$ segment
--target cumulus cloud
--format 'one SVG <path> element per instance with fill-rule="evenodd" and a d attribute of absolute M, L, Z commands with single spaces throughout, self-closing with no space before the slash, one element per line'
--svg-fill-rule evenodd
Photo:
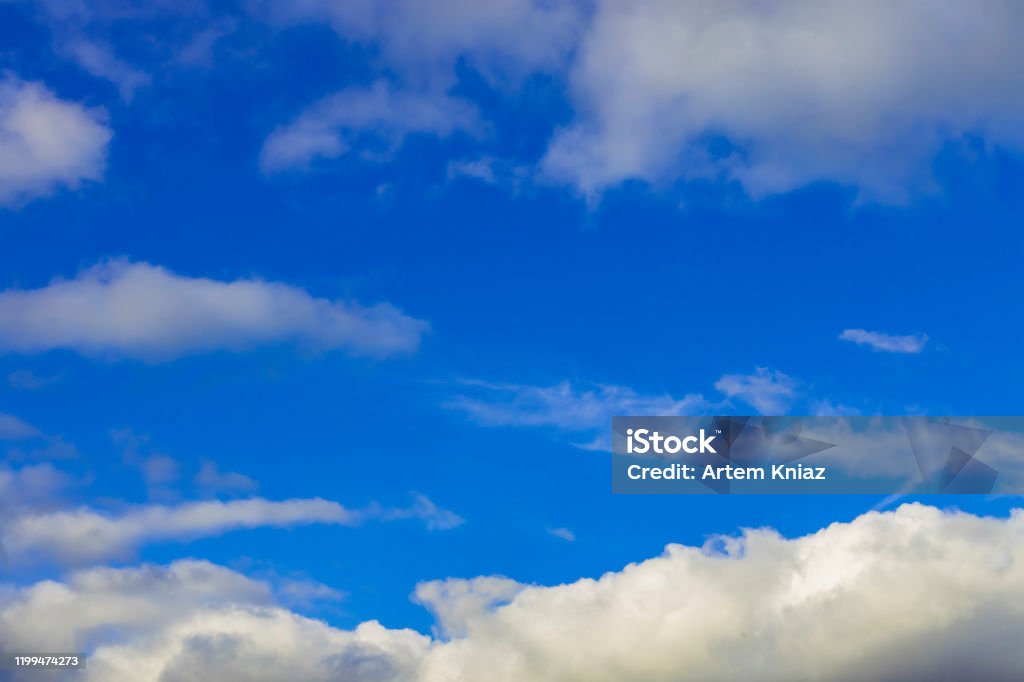
<path fill-rule="evenodd" d="M 328 97 L 312 105 L 289 124 L 274 131 L 264 143 L 260 159 L 262 169 L 267 172 L 306 167 L 315 159 L 339 157 L 345 154 L 358 142 L 375 142 L 384 148 L 376 153 L 387 155 L 399 146 L 406 136 L 416 133 L 429 133 L 440 136 L 446 136 L 457 130 L 473 130 L 476 126 L 476 112 L 472 106 L 461 100 L 441 93 L 396 91 L 385 83 L 379 82 L 368 88 L 351 88 Z"/>
<path fill-rule="evenodd" d="M 705 405 L 703 397 L 699 394 L 688 394 L 679 399 L 668 395 L 642 395 L 627 387 L 608 385 L 576 386 L 566 380 L 551 386 L 539 386 L 470 380 L 462 383 L 467 392 L 448 401 L 448 407 L 465 412 L 479 423 L 490 426 L 508 425 L 521 426 L 548 426 L 574 431 L 584 431 L 608 427 L 613 415 L 663 415 L 688 414 Z"/>
<path fill-rule="evenodd" d="M 102 111 L 60 99 L 42 83 L 23 81 L 8 73 L 0 79 L 0 205 L 12 206 L 52 193 L 59 187 L 76 188 L 84 181 L 99 181 L 103 175 L 108 144 L 112 136 Z"/>
<path fill-rule="evenodd" d="M 429 529 L 447 530 L 460 524 L 463 520 L 453 513 L 438 507 L 425 496 L 417 496 L 409 508 L 387 508 L 375 506 L 360 510 L 347 508 L 336 502 L 317 498 L 272 501 L 259 497 L 227 501 L 212 500 L 187 502 L 174 505 L 148 505 L 128 508 L 117 512 L 106 512 L 86 507 L 76 509 L 15 515 L 0 524 L 0 538 L 4 550 L 11 561 L 23 563 L 50 560 L 72 565 L 128 558 L 142 545 L 171 541 L 186 541 L 215 536 L 236 530 L 272 527 L 281 528 L 315 524 L 354 526 L 373 520 L 387 521 L 405 519 L 421 519 Z"/>
<path fill-rule="evenodd" d="M 1022 77 L 1017 65 L 1024 59 L 1024 46 L 1016 37 L 1024 12 L 1020 4 L 1004 0 L 981 9 L 950 1 L 935 3 L 819 3 L 808 0 L 767 5 L 748 0 L 713 4 L 646 0 L 629 3 L 599 1 L 570 73 L 577 118 L 556 135 L 543 162 L 547 172 L 590 193 L 628 179 L 663 181 L 713 177 L 736 181 L 754 196 L 783 192 L 822 180 L 858 188 L 862 198 L 895 203 L 931 188 L 930 164 L 946 143 L 971 135 L 1017 150 L 1024 148 Z"/>
<path fill-rule="evenodd" d="M 227 569 L 206 562 L 182 560 L 165 567 L 151 566 L 126 569 L 95 568 L 72 574 L 65 583 L 42 581 L 4 599 L 0 623 L 5 643 L 9 645 L 48 642 L 67 647 L 66 651 L 81 650 L 98 638 L 96 631 L 106 627 L 123 628 L 138 635 L 158 632 L 175 620 L 193 617 L 199 608 L 243 605 L 256 606 L 269 605 L 272 601 L 270 585 L 252 580 Z"/>
<path fill-rule="evenodd" d="M 28 290 L 10 289 L 0 292 L 0 351 L 31 353 L 67 348 L 87 355 L 137 358 L 153 361 L 166 360 L 192 353 L 217 350 L 238 351 L 263 344 L 294 342 L 318 350 L 342 349 L 358 355 L 387 356 L 415 351 L 429 325 L 406 315 L 388 303 L 364 306 L 354 302 L 317 298 L 302 289 L 287 284 L 256 279 L 225 281 L 180 275 L 147 263 L 113 260 L 82 271 L 72 280 L 55 279 L 43 288 Z"/>
<path fill-rule="evenodd" d="M 716 382 L 715 387 L 729 398 L 736 397 L 753 406 L 760 414 L 784 414 L 796 396 L 797 381 L 781 371 L 760 367 L 752 374 L 747 375 L 737 374 L 726 374 Z"/>
<path fill-rule="evenodd" d="M 502 576 L 482 576 L 471 579 L 452 579 L 431 581 L 418 584 L 413 595 L 414 601 L 422 605 L 434 616 L 436 623 L 434 630 L 436 636 L 447 639 L 466 637 L 472 628 L 476 625 L 496 607 L 507 604 L 528 586 Z"/>
<path fill-rule="evenodd" d="M 21 650 L 92 650 L 84 680 L 166 682 L 201 678 L 251 682 L 277 679 L 428 682 L 477 680 L 550 682 L 624 680 L 746 680 L 762 682 L 803 679 L 825 682 L 956 679 L 1016 680 L 1024 661 L 1018 637 L 1024 626 L 1024 514 L 1017 510 L 1009 519 L 988 518 L 908 504 L 892 512 L 870 512 L 849 523 L 838 523 L 805 537 L 787 539 L 768 529 L 746 531 L 739 537 L 717 538 L 704 547 L 669 545 L 663 555 L 599 577 L 551 587 L 524 585 L 498 576 L 420 584 L 414 598 L 429 608 L 438 622 L 434 637 L 366 622 L 353 630 L 341 630 L 290 612 L 275 603 L 272 587 L 201 561 L 126 569 L 95 569 L 74 574 L 63 582 L 44 581 L 24 588 L 7 588 L 0 602 L 0 639 Z"/>
<path fill-rule="evenodd" d="M 275 604 L 273 586 L 202 561 L 179 561 L 167 566 L 145 566 L 129 569 L 94 569 L 74 574 L 65 582 L 40 582 L 3 599 L 0 615 L 0 640 L 15 648 L 47 642 L 67 651 L 91 649 L 83 679 L 110 682 L 180 682 L 197 679 L 260 682 L 294 679 L 312 682 L 344 679 L 377 682 L 409 679 L 429 644 L 429 638 L 409 630 L 389 630 L 371 621 L 351 631 L 334 629 L 322 622 L 297 615 Z"/>
<path fill-rule="evenodd" d="M 877 351 L 894 353 L 915 354 L 923 351 L 929 339 L 926 334 L 902 335 L 892 335 L 881 332 L 869 331 L 862 329 L 846 329 L 839 335 L 838 339 L 849 341 L 859 345 L 866 345 Z"/>

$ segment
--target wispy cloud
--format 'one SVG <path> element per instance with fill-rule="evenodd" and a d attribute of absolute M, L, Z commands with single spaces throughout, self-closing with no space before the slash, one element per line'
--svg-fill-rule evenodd
<path fill-rule="evenodd" d="M 688 394 L 678 399 L 668 395 L 643 395 L 627 387 L 601 384 L 587 385 L 575 385 L 567 381 L 550 386 L 498 383 L 473 380 L 461 382 L 466 392 L 449 400 L 447 406 L 465 413 L 482 425 L 548 426 L 571 431 L 587 431 L 607 427 L 613 415 L 656 415 L 687 414 L 707 406 L 701 394 Z"/>
<path fill-rule="evenodd" d="M 811 409 L 810 414 L 817 416 L 855 416 L 861 414 L 859 409 L 843 404 L 835 403 L 827 399 L 812 402 L 810 406 Z"/>
<path fill-rule="evenodd" d="M 387 302 L 366 306 L 351 301 L 317 298 L 300 288 L 283 283 L 252 279 L 225 281 L 180 275 L 147 263 L 114 260 L 91 267 L 70 280 L 56 279 L 43 288 L 28 290 L 10 289 L 0 292 L 0 351 L 34 353 L 57 349 L 71 349 L 87 355 L 137 358 L 152 361 L 167 360 L 194 353 L 217 350 L 239 351 L 261 345 L 291 342 L 319 350 L 344 350 L 354 354 L 383 357 L 415 351 L 429 324 L 406 315 Z"/>
<path fill-rule="evenodd" d="M 71 486 L 72 478 L 49 463 L 43 463 L 19 467 L 13 467 L 6 464 L 0 464 L 0 516 L 9 518 L 18 514 L 41 510 L 59 508 L 64 491 Z"/>
<path fill-rule="evenodd" d="M 550 385 L 535 385 L 468 380 L 459 383 L 460 391 L 445 402 L 446 407 L 462 412 L 483 426 L 550 427 L 573 435 L 575 448 L 606 452 L 612 446 L 608 431 L 613 415 L 700 415 L 731 408 L 729 401 L 735 398 L 749 404 L 760 414 L 771 415 L 786 414 L 794 404 L 806 404 L 807 396 L 800 390 L 801 382 L 784 372 L 759 366 L 751 374 L 725 374 L 713 386 L 722 395 L 709 397 L 696 392 L 677 397 L 667 394 L 644 394 L 628 387 L 605 384 L 581 384 L 565 381 Z M 853 414 L 853 409 L 826 401 L 810 402 L 811 410 L 825 414 Z"/>
<path fill-rule="evenodd" d="M 8 459 L 14 460 L 35 459 L 69 459 L 77 456 L 77 450 L 74 445 L 66 441 L 60 436 L 46 433 L 37 427 L 14 415 L 4 413 L 0 413 L 0 442 L 10 442 L 13 446 L 6 452 Z"/>
<path fill-rule="evenodd" d="M 838 339 L 852 342 L 859 345 L 866 345 L 877 351 L 895 353 L 916 354 L 923 351 L 929 339 L 926 334 L 900 335 L 892 335 L 881 332 L 870 331 L 862 329 L 846 329 L 839 335 Z"/>
<path fill-rule="evenodd" d="M 0 413 L 0 440 L 22 440 L 34 438 L 40 436 L 41 432 L 34 426 L 15 416 L 10 414 Z"/>
<path fill-rule="evenodd" d="M 547 529 L 548 534 L 568 542 L 574 542 L 576 538 L 575 534 L 570 529 L 562 527 L 556 527 Z"/>
<path fill-rule="evenodd" d="M 38 375 L 30 370 L 17 370 L 8 374 L 8 382 L 11 387 L 24 390 L 37 390 L 55 382 L 59 379 L 54 376 L 47 377 Z"/>
<path fill-rule="evenodd" d="M 440 136 L 448 135 L 457 130 L 474 130 L 477 126 L 475 107 L 467 103 L 443 93 L 397 91 L 382 81 L 368 88 L 351 88 L 328 97 L 312 105 L 292 122 L 275 130 L 265 141 L 260 158 L 261 169 L 268 173 L 282 170 L 307 167 L 313 160 L 343 156 L 361 142 L 377 142 L 377 148 L 383 143 L 386 152 L 394 151 L 409 134 L 428 133 Z"/>
<path fill-rule="evenodd" d="M 301 3 L 257 3 L 267 18 L 280 23 L 323 21 L 332 26 L 344 40 L 371 46 L 381 55 L 389 71 L 398 72 L 404 81 L 446 89 L 455 83 L 458 68 L 474 68 L 494 83 L 515 82 L 530 72 L 556 70 L 564 66 L 586 13 L 577 3 L 563 1 L 507 0 L 499 4 L 442 0 L 426 4 L 412 0 L 400 0 L 383 5 L 373 0 L 353 0 L 340 4 L 331 0 L 309 0 Z"/>
<path fill-rule="evenodd" d="M 780 371 L 758 366 L 753 374 L 726 374 L 716 382 L 715 387 L 729 398 L 738 398 L 751 405 L 761 414 L 774 415 L 785 413 L 796 397 L 798 382 L 792 377 Z"/>
<path fill-rule="evenodd" d="M 462 523 L 461 517 L 436 505 L 424 496 L 418 494 L 408 508 L 391 508 L 373 505 L 364 509 L 350 509 L 336 502 L 318 498 L 293 499 L 273 501 L 258 497 L 228 501 L 194 501 L 171 505 L 143 505 L 112 512 L 85 507 L 75 509 L 17 515 L 0 525 L 3 550 L 9 559 L 16 562 L 52 560 L 67 564 L 79 564 L 131 557 L 139 547 L 154 543 L 192 540 L 220 535 L 232 531 L 267 527 L 282 528 L 315 524 L 358 526 L 369 521 L 420 520 L 431 530 L 447 530 Z"/>
<path fill-rule="evenodd" d="M 203 493 L 209 495 L 251 493 L 259 487 L 257 481 L 242 473 L 221 470 L 216 462 L 204 460 L 193 480 L 195 487 Z"/>
<path fill-rule="evenodd" d="M 456 160 L 450 161 L 447 168 L 447 176 L 449 180 L 462 179 L 470 179 L 515 190 L 521 189 L 525 185 L 532 180 L 532 170 L 529 166 L 513 163 L 507 160 L 489 156 L 476 157 L 478 158 Z"/>
<path fill-rule="evenodd" d="M 93 76 L 109 81 L 117 87 L 122 98 L 127 101 L 131 100 L 136 90 L 150 84 L 151 80 L 149 75 L 117 57 L 107 44 L 98 41 L 77 37 L 61 44 L 60 51 L 77 63 L 80 67 Z"/>
<path fill-rule="evenodd" d="M 450 530 L 463 524 L 466 520 L 454 512 L 439 507 L 425 495 L 414 493 L 412 506 L 402 508 L 385 508 L 374 505 L 362 513 L 371 518 L 387 521 L 410 519 L 417 519 L 424 522 L 428 530 Z"/>

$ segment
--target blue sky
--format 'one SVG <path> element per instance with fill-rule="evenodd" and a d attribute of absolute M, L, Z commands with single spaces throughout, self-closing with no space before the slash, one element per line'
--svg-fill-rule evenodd
<path fill-rule="evenodd" d="M 289 605 L 344 629 L 367 620 L 429 632 L 435 619 L 408 597 L 422 580 L 495 575 L 545 585 L 573 582 L 658 555 L 667 543 L 700 545 L 711 535 L 770 525 L 789 538 L 855 518 L 883 501 L 873 497 L 614 497 L 602 443 L 612 414 L 669 412 L 990 415 L 1019 413 L 1023 165 L 1018 47 L 994 40 L 1020 9 L 1002 5 L 971 31 L 895 12 L 885 31 L 848 8 L 806 19 L 794 5 L 762 18 L 749 8 L 709 19 L 642 2 L 628 18 L 606 3 L 541 5 L 523 0 L 472 11 L 445 2 L 425 17 L 411 2 L 350 12 L 330 2 L 163 5 L 0 3 L 0 245 L 0 419 L 5 475 L 25 493 L 0 509 L 10 519 L 83 510 L 110 519 L 216 501 L 326 500 L 366 514 L 353 522 L 264 521 L 248 529 L 142 531 L 87 559 L 47 546 L 33 559 L 8 546 L 4 582 L 21 587 L 92 565 L 124 567 L 195 557 L 277 585 L 301 584 L 318 596 Z M 832 64 L 794 36 L 802 29 L 829 32 L 872 30 L 893 64 L 879 65 L 850 41 Z M 930 497 L 926 503 L 1005 518 L 1016 500 Z M 731 26 L 742 36 L 774 35 L 780 42 L 748 52 L 711 37 Z M 948 44 L 977 47 L 949 77 Z"/>

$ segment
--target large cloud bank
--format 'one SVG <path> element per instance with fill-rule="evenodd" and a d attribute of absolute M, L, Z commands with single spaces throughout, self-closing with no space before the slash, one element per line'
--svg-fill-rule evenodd
<path fill-rule="evenodd" d="M 251 682 L 277 680 L 372 682 L 536 681 L 815 680 L 1012 680 L 1024 666 L 1024 512 L 1003 520 L 948 512 L 921 505 L 906 505 L 893 512 L 868 514 L 799 539 L 786 539 L 769 530 L 747 531 L 742 537 L 717 539 L 704 548 L 670 545 L 663 555 L 599 577 L 553 587 L 527 586 L 496 577 L 420 584 L 415 597 L 439 618 L 435 637 L 367 622 L 348 632 L 279 607 L 270 587 L 206 562 L 178 561 L 168 567 L 84 570 L 61 581 L 8 589 L 0 607 L 0 638 L 8 649 L 93 650 L 84 679 L 108 682 L 181 682 L 200 679 Z"/>

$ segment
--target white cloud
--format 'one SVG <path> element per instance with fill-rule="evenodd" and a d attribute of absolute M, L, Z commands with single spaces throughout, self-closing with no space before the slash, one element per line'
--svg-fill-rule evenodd
<path fill-rule="evenodd" d="M 557 538 L 570 542 L 574 542 L 576 538 L 575 534 L 570 529 L 561 527 L 547 529 L 549 534 Z"/>
<path fill-rule="evenodd" d="M 729 406 L 728 399 L 737 398 L 751 405 L 759 414 L 778 415 L 786 413 L 793 404 L 806 398 L 799 389 L 802 382 L 778 370 L 758 366 L 752 374 L 725 374 L 713 385 L 725 398 L 710 399 L 699 393 L 689 393 L 677 398 L 667 394 L 659 395 L 641 394 L 628 387 L 603 384 L 575 385 L 567 380 L 548 386 L 468 380 L 461 381 L 461 392 L 446 401 L 445 407 L 463 412 L 482 426 L 550 427 L 587 437 L 572 445 L 584 450 L 611 451 L 611 441 L 608 431 L 613 416 L 643 415 L 660 416 L 694 416 L 720 411 Z M 813 412 L 829 416 L 857 414 L 856 410 L 844 405 L 835 405 L 827 401 L 812 401 L 809 405 Z"/>
<path fill-rule="evenodd" d="M 512 163 L 508 160 L 490 156 L 482 156 L 475 158 L 450 161 L 447 167 L 447 177 L 449 181 L 459 179 L 467 179 L 504 187 L 519 190 L 532 181 L 532 170 L 528 165 Z"/>
<path fill-rule="evenodd" d="M 353 302 L 316 298 L 301 289 L 287 284 L 254 279 L 223 281 L 178 275 L 158 266 L 116 259 L 87 269 L 71 280 L 55 279 L 44 288 L 29 290 L 10 289 L 0 292 L 0 351 L 30 353 L 67 348 L 88 355 L 138 358 L 157 361 L 205 351 L 222 350 L 238 351 L 262 344 L 296 342 L 317 350 L 343 349 L 358 355 L 385 356 L 415 351 L 428 323 L 407 316 L 387 302 L 367 307 Z"/>
<path fill-rule="evenodd" d="M 250 477 L 237 472 L 221 471 L 218 465 L 214 462 L 206 460 L 202 464 L 194 479 L 194 485 L 206 494 L 214 495 L 220 493 L 245 493 L 254 491 L 258 486 L 257 482 Z"/>
<path fill-rule="evenodd" d="M 0 524 L 0 537 L 3 549 L 11 561 L 23 563 L 50 560 L 65 564 L 78 564 L 130 557 L 141 546 L 158 542 L 185 541 L 216 536 L 235 530 L 272 527 L 279 528 L 316 524 L 355 526 L 374 520 L 387 521 L 409 519 L 422 520 L 430 530 L 446 530 L 459 525 L 463 520 L 452 512 L 440 508 L 423 495 L 416 495 L 412 506 L 405 508 L 386 508 L 375 505 L 363 510 L 349 509 L 336 502 L 317 498 L 271 501 L 259 497 L 228 501 L 211 500 L 186 502 L 175 505 L 151 505 L 132 507 L 116 512 L 106 512 L 86 507 L 76 509 L 15 515 Z"/>
<path fill-rule="evenodd" d="M 520 426 L 550 426 L 572 431 L 586 431 L 609 427 L 612 415 L 669 415 L 690 414 L 705 407 L 706 403 L 700 394 L 688 394 L 679 399 L 668 395 L 642 395 L 627 387 L 608 385 L 575 386 L 566 380 L 552 386 L 538 386 L 496 383 L 475 380 L 462 383 L 470 394 L 458 395 L 448 402 L 448 407 L 462 411 L 480 423 L 489 426 L 509 425 Z"/>
<path fill-rule="evenodd" d="M 29 510 L 51 509 L 60 504 L 61 495 L 71 484 L 71 478 L 48 463 L 19 467 L 15 468 L 0 463 L 0 515 L 9 516 Z"/>
<path fill-rule="evenodd" d="M 233 530 L 263 527 L 283 527 L 320 523 L 353 526 L 361 521 L 359 514 L 334 502 L 316 498 L 273 501 L 260 498 L 242 500 L 190 502 L 172 506 L 155 505 L 132 508 L 119 513 L 106 513 L 88 508 L 20 516 L 8 521 L 1 530 L 4 549 L 10 558 L 28 561 L 51 558 L 66 563 L 82 563 L 129 557 L 139 545 L 172 540 L 188 540 L 219 535 Z"/>
<path fill-rule="evenodd" d="M 923 351 L 929 339 L 926 334 L 902 335 L 892 335 L 881 332 L 868 331 L 863 329 L 846 329 L 839 335 L 839 339 L 849 341 L 861 345 L 866 345 L 877 351 L 896 353 L 915 354 Z"/>
<path fill-rule="evenodd" d="M 270 586 L 208 562 L 184 560 L 165 567 L 149 566 L 127 569 L 96 568 L 72 574 L 66 583 L 42 581 L 4 599 L 0 624 L 4 641 L 10 645 L 47 642 L 66 647 L 66 651 L 80 650 L 103 637 L 98 631 L 106 627 L 122 628 L 136 635 L 159 632 L 170 623 L 182 618 L 188 619 L 203 608 L 269 605 L 272 601 Z"/>
<path fill-rule="evenodd" d="M 149 499 L 169 500 L 178 497 L 174 485 L 180 478 L 180 468 L 177 460 L 169 456 L 153 450 L 146 435 L 137 433 L 127 428 L 113 430 L 111 435 L 114 443 L 122 452 L 122 458 L 126 464 L 138 470 L 145 483 Z"/>
<path fill-rule="evenodd" d="M 417 519 L 424 522 L 428 530 L 450 530 L 463 524 L 465 520 L 454 512 L 439 507 L 425 495 L 414 493 L 412 506 L 404 508 L 389 508 L 371 507 L 367 515 L 386 521 L 410 519 Z"/>
<path fill-rule="evenodd" d="M 84 181 L 99 181 L 103 174 L 108 144 L 112 136 L 102 111 L 60 99 L 42 83 L 22 81 L 9 74 L 0 79 L 0 205 L 12 206 L 52 193 L 59 187 L 76 188 Z"/>
<path fill-rule="evenodd" d="M 384 145 L 375 157 L 388 158 L 408 134 L 418 133 L 444 137 L 458 130 L 478 134 L 482 129 L 475 106 L 450 94 L 458 81 L 457 70 L 469 68 L 503 90 L 512 89 L 528 74 L 539 72 L 558 73 L 565 69 L 583 13 L 576 3 L 563 0 L 503 0 L 485 3 L 468 3 L 461 0 L 441 0 L 427 4 L 413 0 L 400 0 L 383 4 L 373 0 L 280 2 L 264 0 L 253 5 L 274 22 L 285 25 L 320 20 L 332 26 L 344 40 L 368 45 L 380 56 L 379 65 L 393 82 L 379 81 L 370 88 L 350 88 L 311 105 L 298 119 L 274 132 L 266 141 L 260 159 L 264 172 L 306 167 L 317 158 L 335 158 L 355 150 L 366 156 L 368 147 Z M 457 163 L 450 171 L 460 175 L 490 173 L 479 163 Z M 509 178 L 515 180 L 521 173 L 515 164 L 505 164 Z"/>
<path fill-rule="evenodd" d="M 92 651 L 83 680 L 173 682 L 193 679 L 258 682 L 282 679 L 427 682 L 474 680 L 554 682 L 624 680 L 747 680 L 754 682 L 807 679 L 823 682 L 958 679 L 998 682 L 1018 679 L 1024 660 L 1018 637 L 1024 626 L 1024 513 L 1017 511 L 1008 519 L 987 518 L 906 504 L 893 512 L 873 512 L 798 539 L 787 539 L 770 530 L 748 530 L 739 538 L 719 538 L 704 548 L 670 545 L 663 555 L 599 577 L 551 587 L 526 586 L 498 576 L 420 584 L 416 596 L 437 618 L 436 638 L 368 622 L 349 632 L 291 613 L 276 604 L 272 587 L 207 563 L 191 561 L 127 569 L 95 569 L 73 574 L 64 582 L 45 581 L 23 588 L 8 587 L 0 601 L 0 638 L 15 649 Z"/>
<path fill-rule="evenodd" d="M 218 43 L 238 29 L 238 23 L 236 19 L 228 17 L 196 31 L 187 43 L 176 51 L 175 61 L 180 64 L 190 66 L 212 66 L 215 62 Z"/>
<path fill-rule="evenodd" d="M 401 72 L 404 77 L 415 82 L 446 86 L 454 81 L 456 64 L 461 61 L 490 78 L 515 78 L 532 71 L 554 71 L 563 67 L 580 25 L 581 11 L 576 3 L 559 0 L 501 0 L 484 3 L 473 3 L 460 0 L 439 0 L 426 4 L 412 0 L 400 0 L 383 4 L 373 0 L 276 2 L 264 0 L 262 6 L 267 15 L 280 22 L 327 21 L 343 38 L 371 45 L 382 53 L 388 66 Z"/>
<path fill-rule="evenodd" d="M 434 616 L 436 623 L 434 630 L 435 635 L 441 638 L 462 638 L 496 607 L 508 603 L 528 586 L 502 576 L 483 576 L 470 579 L 452 579 L 424 582 L 417 585 L 413 597 L 415 602 L 424 606 Z"/>
<path fill-rule="evenodd" d="M 761 414 L 773 415 L 784 414 L 796 396 L 797 381 L 783 372 L 758 366 L 754 374 L 747 375 L 735 374 L 724 375 L 716 383 L 714 387 L 730 398 L 736 397 L 750 404 Z"/>
<path fill-rule="evenodd" d="M 364 623 L 351 632 L 335 629 L 322 622 L 303 617 L 275 605 L 273 587 L 203 561 L 178 561 L 166 567 L 150 566 L 128 569 L 94 569 L 74 574 L 64 583 L 43 581 L 4 599 L 0 613 L 0 640 L 15 648 L 46 642 L 66 651 L 91 650 L 82 679 L 109 682 L 180 682 L 198 679 L 218 679 L 228 682 L 275 682 L 287 679 L 321 682 L 343 679 L 366 682 L 383 682 L 410 679 L 429 644 L 429 638 L 409 630 L 387 630 L 375 622 Z"/>
<path fill-rule="evenodd" d="M 138 88 L 149 85 L 151 81 L 150 76 L 120 59 L 115 55 L 108 45 L 98 42 L 78 37 L 61 44 L 60 51 L 72 59 L 89 74 L 109 81 L 117 87 L 123 100 L 130 100 Z"/>
<path fill-rule="evenodd" d="M 672 544 L 662 556 L 604 576 L 557 587 L 531 587 L 520 592 L 508 605 L 477 616 L 464 637 L 431 651 L 420 679 L 479 679 L 490 664 L 488 679 L 544 681 L 626 679 L 778 680 L 797 679 L 836 680 L 933 679 L 940 673 L 960 679 L 1010 679 L 1024 657 L 1011 643 L 1024 623 L 1024 608 L 1005 604 L 1024 595 L 1024 517 L 1018 511 L 1009 522 L 948 513 L 921 506 L 906 506 L 891 514 L 866 514 L 850 524 L 836 524 L 807 537 L 789 541 L 769 530 L 749 531 L 741 538 L 723 542 L 727 555 Z"/>
<path fill-rule="evenodd" d="M 261 168 L 266 172 L 306 167 L 315 159 L 339 157 L 349 152 L 354 145 L 368 140 L 384 147 L 377 152 L 386 156 L 395 150 L 408 135 L 418 133 L 446 136 L 458 130 L 472 131 L 477 125 L 476 110 L 466 102 L 440 93 L 397 91 L 382 81 L 368 88 L 350 88 L 316 102 L 291 123 L 276 130 L 265 141 L 260 159 Z"/>
<path fill-rule="evenodd" d="M 40 431 L 35 427 L 21 419 L 13 415 L 0 413 L 0 441 L 5 440 L 24 440 L 38 437 L 42 435 Z"/>
<path fill-rule="evenodd" d="M 176 482 L 179 477 L 179 468 L 176 460 L 165 455 L 155 454 L 146 457 L 143 461 L 139 462 L 142 472 L 147 484 L 157 486 L 170 484 Z"/>
<path fill-rule="evenodd" d="M 862 200 L 899 203 L 935 190 L 932 163 L 946 148 L 970 141 L 1018 152 L 1024 149 L 1024 90 L 1017 64 L 1024 60 L 1024 47 L 1014 31 L 1024 18 L 1019 2 L 996 0 L 983 10 L 950 0 L 933 3 L 819 3 L 803 0 L 767 7 L 753 0 L 714 4 L 658 0 L 573 2 L 569 0 L 502 0 L 490 3 L 393 1 L 259 0 L 248 5 L 277 26 L 320 22 L 330 25 L 345 42 L 366 48 L 370 72 L 392 84 L 345 90 L 318 103 L 267 139 L 260 162 L 266 172 L 305 166 L 317 158 L 333 158 L 364 145 L 367 136 L 393 149 L 410 132 L 445 136 L 455 129 L 483 127 L 473 106 L 455 97 L 463 73 L 482 75 L 498 97 L 513 96 L 525 75 L 541 73 L 563 88 L 569 112 L 538 163 L 545 177 L 593 196 L 624 181 L 639 180 L 661 185 L 677 181 L 713 179 L 737 184 L 756 198 L 824 181 L 855 188 Z M 126 96 L 145 83 L 147 75 L 117 57 L 103 42 L 84 39 L 86 25 L 133 21 L 139 26 L 175 10 L 172 2 L 161 12 L 60 9 L 64 50 L 90 72 L 115 82 Z M 208 45 L 232 25 L 199 12 L 207 20 L 180 32 L 196 42 L 180 51 L 186 59 L 208 59 Z M 455 169 L 478 175 L 488 172 L 478 163 L 456 163 Z M 101 22 L 89 15 L 112 14 Z"/>
<path fill-rule="evenodd" d="M 342 601 L 346 595 L 342 592 L 322 583 L 306 579 L 283 578 L 276 581 L 274 591 L 281 601 L 291 606 L 302 607 L 309 607 L 328 602 L 335 602 Z"/>
<path fill-rule="evenodd" d="M 713 177 L 737 182 L 755 197 L 791 190 L 821 180 L 858 188 L 861 198 L 896 203 L 933 187 L 929 166 L 944 144 L 972 134 L 1016 150 L 1024 149 L 1024 90 L 1018 64 L 1024 61 L 1024 43 L 1017 39 L 1017 28 L 1024 19 L 1024 5 L 1007 0 L 980 7 L 948 0 L 936 3 L 822 3 L 806 0 L 767 5 L 750 0 L 714 4 L 653 0 L 625 3 L 600 0 L 569 73 L 576 118 L 556 135 L 543 162 L 547 172 L 589 194 L 631 178 L 656 182 Z"/>
<path fill-rule="evenodd" d="M 0 413 L 0 442 L 14 442 L 18 444 L 7 450 L 6 455 L 9 460 L 24 459 L 68 459 L 77 457 L 78 453 L 74 445 L 66 441 L 60 436 L 45 433 L 33 425 L 11 414 Z"/>
<path fill-rule="evenodd" d="M 1010 0 L 997 0 L 983 10 L 951 0 L 934 3 L 821 3 L 803 0 L 768 6 L 753 0 L 720 3 L 598 0 L 588 3 L 517 0 L 475 4 L 452 0 L 431 3 L 313 0 L 285 3 L 263 0 L 264 14 L 281 23 L 319 21 L 330 24 L 344 40 L 365 44 L 373 50 L 373 67 L 415 92 L 450 93 L 459 82 L 459 68 L 483 75 L 502 94 L 513 93 L 525 74 L 545 73 L 564 83 L 571 116 L 555 133 L 539 165 L 549 180 L 569 184 L 590 197 L 627 180 L 641 180 L 656 184 L 709 179 L 735 183 L 755 198 L 827 181 L 856 189 L 860 200 L 899 203 L 935 190 L 932 163 L 947 146 L 973 139 L 1015 151 L 1024 150 L 1024 88 L 1017 64 L 1024 62 L 1024 48 L 1015 31 L 1024 19 L 1024 7 Z M 303 141 L 334 156 L 346 145 L 330 133 Z"/>

